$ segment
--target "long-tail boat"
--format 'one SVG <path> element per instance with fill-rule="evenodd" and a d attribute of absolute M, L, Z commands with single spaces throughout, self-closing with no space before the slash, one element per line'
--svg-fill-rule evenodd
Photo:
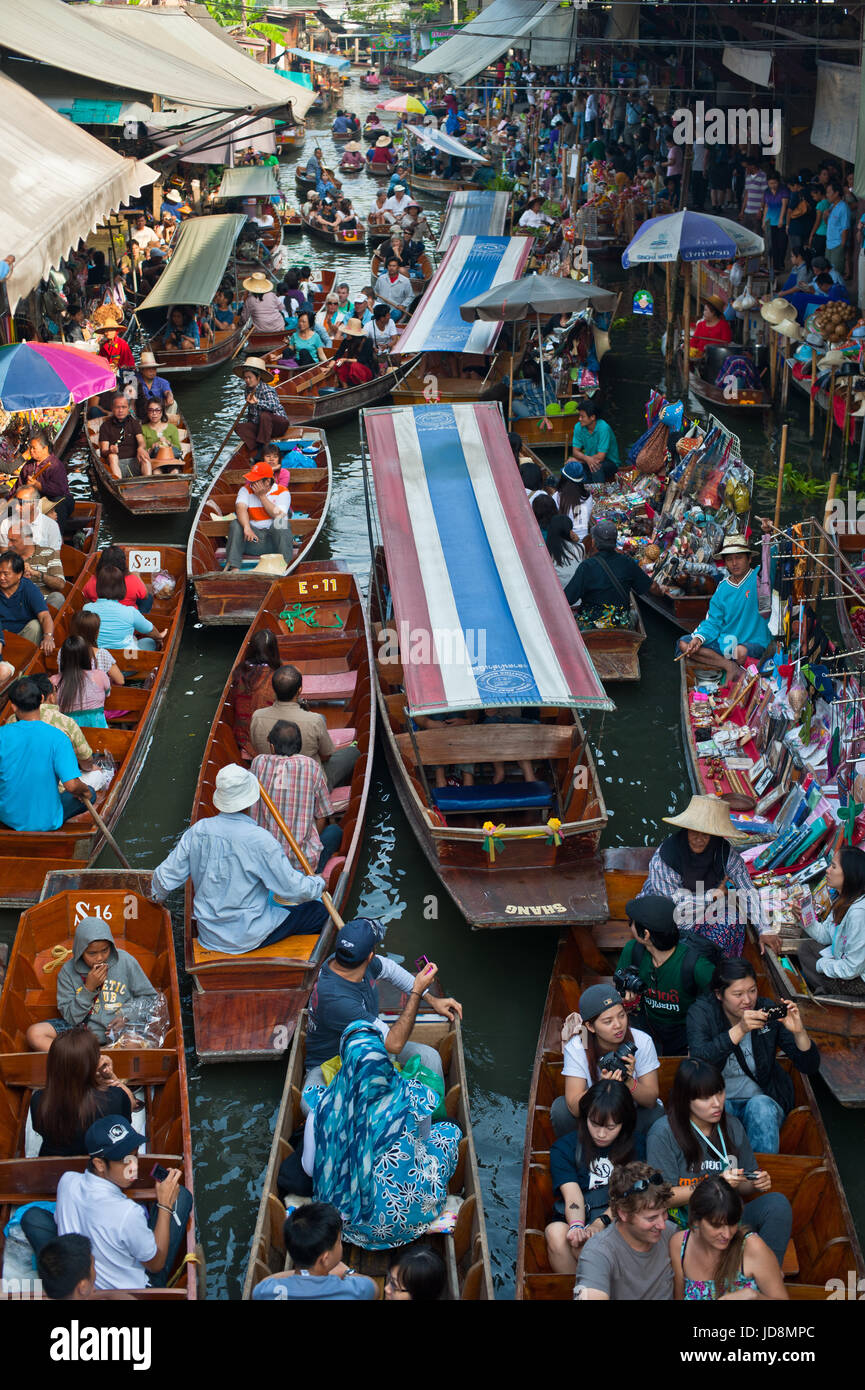
<path fill-rule="evenodd" d="M 453 193 L 465 191 L 470 193 L 477 190 L 478 186 L 468 179 L 449 179 L 434 175 L 423 174 L 413 169 L 407 176 L 409 187 L 413 193 L 423 193 L 436 198 L 447 198 Z"/>
<path fill-rule="evenodd" d="M 640 681 L 639 649 L 647 638 L 639 606 L 632 592 L 630 599 L 630 626 L 626 628 L 619 627 L 580 629 L 583 641 L 590 654 L 599 678 L 606 684 L 611 682 Z"/>
<path fill-rule="evenodd" d="M 277 151 L 280 157 L 285 153 L 298 149 L 303 145 L 306 137 L 306 126 L 301 124 L 278 126 L 276 130 L 276 139 Z"/>
<path fill-rule="evenodd" d="M 96 758 L 113 759 L 114 769 L 110 785 L 96 794 L 95 808 L 110 830 L 126 806 L 145 759 L 157 714 L 168 685 L 180 641 L 186 592 L 185 553 L 179 548 L 148 544 L 140 546 L 124 545 L 130 570 L 147 583 L 150 575 L 163 570 L 174 580 L 174 590 L 169 596 L 155 596 L 149 619 L 158 631 L 167 631 L 160 651 L 134 650 L 116 654 L 127 684 L 113 687 L 104 701 L 108 728 L 88 728 L 85 737 Z M 80 869 L 91 863 L 104 839 L 87 810 L 65 821 L 60 829 L 37 833 L 0 828 L 0 907 L 24 907 L 37 900 L 45 874 L 54 869 Z M 24 672 L 57 673 L 57 652 L 69 634 L 72 617 L 83 605 L 83 587 L 96 570 L 96 557 L 92 555 L 76 581 L 66 607 L 55 622 L 55 651 L 49 656 L 38 649 Z M 8 706 L 2 718 L 10 719 L 13 711 Z"/>
<path fill-rule="evenodd" d="M 303 218 L 303 226 L 308 235 L 317 240 L 346 249 L 364 249 L 365 243 L 364 233 L 361 226 L 351 231 L 342 231 L 338 228 L 327 228 L 316 222 Z"/>
<path fill-rule="evenodd" d="M 277 390 L 287 415 L 294 423 L 307 423 L 328 428 L 356 417 L 359 411 L 387 399 L 397 388 L 406 375 L 410 373 L 417 361 L 416 357 L 392 365 L 370 381 L 345 388 L 341 387 L 335 371 L 335 360 L 329 359 L 299 372 L 293 371 L 281 377 Z"/>
<path fill-rule="evenodd" d="M 463 1132 L 457 1168 L 449 1185 L 449 1192 L 462 1198 L 453 1232 L 447 1235 L 429 1234 L 413 1244 L 428 1244 L 442 1256 L 447 1272 L 447 1296 L 450 1301 L 493 1300 L 494 1295 L 480 1181 L 470 1114 L 462 1036 L 459 1021 L 449 1022 L 431 1013 L 418 1018 L 410 1039 L 436 1048 L 442 1058 L 448 1120 L 458 1123 Z M 277 1180 L 281 1163 L 289 1155 L 304 1120 L 300 1107 L 303 1082 L 307 1016 L 304 1010 L 290 1053 L 285 1089 L 277 1116 L 242 1297 L 250 1300 L 254 1289 L 263 1279 L 291 1268 L 282 1235 L 287 1210 L 278 1193 Z M 346 1244 L 344 1258 L 355 1272 L 374 1278 L 381 1289 L 388 1268 L 389 1251 L 369 1251 Z"/>
<path fill-rule="evenodd" d="M 652 848 L 608 850 L 603 857 L 608 911 L 593 928 L 572 925 L 560 940 L 540 1030 L 529 1099 L 518 1236 L 516 1299 L 571 1301 L 575 1277 L 551 1272 L 544 1239 L 544 1227 L 555 1218 L 549 1152 L 555 1137 L 549 1113 L 554 1100 L 563 1093 L 561 1030 L 566 1015 L 577 1010 L 581 991 L 592 983 L 608 980 L 629 932 L 624 910 L 626 902 L 635 896 L 644 882 Z M 865 1272 L 865 1262 L 826 1131 L 808 1079 L 792 1069 L 795 1103 L 782 1128 L 779 1154 L 758 1155 L 759 1166 L 771 1173 L 773 1190 L 787 1196 L 793 1208 L 793 1232 L 782 1268 L 791 1300 L 819 1301 L 829 1298 L 828 1279 L 840 1279 L 845 1289 L 849 1270 L 859 1279 Z M 665 1100 L 681 1058 L 669 1057 L 660 1059 L 660 1093 Z M 756 949 L 750 951 L 761 995 L 774 994 Z"/>
<path fill-rule="evenodd" d="M 397 404 L 421 404 L 424 400 L 473 401 L 505 397 L 507 393 L 505 378 L 510 366 L 508 355 L 494 353 L 502 325 L 498 322 L 466 322 L 459 316 L 459 307 L 467 299 L 522 276 L 531 250 L 525 239 L 510 237 L 454 236 L 421 300 L 391 351 L 393 357 L 423 354 L 393 395 Z"/>
<path fill-rule="evenodd" d="M 251 464 L 249 451 L 244 445 L 213 480 L 201 501 L 191 530 L 187 548 L 187 570 L 194 587 L 199 621 L 205 624 L 249 624 L 255 617 L 273 581 L 273 575 L 255 573 L 255 558 L 248 559 L 247 567 L 226 574 L 223 569 L 226 540 L 237 493 Z M 290 427 L 283 439 L 295 442 L 300 450 L 309 450 L 309 468 L 293 468 L 290 484 L 293 511 L 299 514 L 291 521 L 297 551 L 289 572 L 301 561 L 320 533 L 327 514 L 331 488 L 331 459 L 324 432 L 313 428 Z"/>
<path fill-rule="evenodd" d="M 188 350 L 166 347 L 161 333 L 154 335 L 150 340 L 149 345 L 157 359 L 157 370 L 170 374 L 174 378 L 182 377 L 186 381 L 198 380 L 217 368 L 235 359 L 246 346 L 251 330 L 251 324 L 247 323 L 230 328 L 216 329 L 206 336 L 200 348 Z"/>
<path fill-rule="evenodd" d="M 322 871 L 337 909 L 347 901 L 359 857 L 371 777 L 376 715 L 371 686 L 371 650 L 369 632 L 356 580 L 335 561 L 302 564 L 291 576 L 277 581 L 267 595 L 240 650 L 236 665 L 243 660 L 250 638 L 264 628 L 276 633 L 282 662 L 294 665 L 303 673 L 303 694 L 309 708 L 323 716 L 337 746 L 356 742 L 362 753 L 354 768 L 350 787 L 333 790 L 332 801 L 344 831 L 341 846 Z M 194 981 L 193 1014 L 197 1052 L 203 1061 L 278 1060 L 289 1042 L 321 964 L 331 951 L 334 929 L 330 921 L 319 936 L 297 936 L 238 956 L 209 951 L 200 946 L 192 911 L 192 894 L 187 884 L 184 966 Z M 213 814 L 212 796 L 216 774 L 226 764 L 244 761 L 233 728 L 232 672 L 227 682 L 209 736 L 193 804 L 191 823 Z"/>
<path fill-rule="evenodd" d="M 364 421 L 383 541 L 374 557 L 370 602 L 379 647 L 376 674 L 385 752 L 400 801 L 427 858 L 464 916 L 475 927 L 523 925 L 528 921 L 583 921 L 597 918 L 600 882 L 594 856 L 607 815 L 592 753 L 576 709 L 612 708 L 597 677 L 534 521 L 497 406 L 483 405 L 383 409 L 365 412 Z M 445 786 L 444 771 L 451 764 L 474 766 L 474 785 Z M 505 776 L 507 763 L 531 764 L 536 776 L 530 781 Z M 439 726 L 430 716 L 466 719 L 464 727 Z"/>
<path fill-rule="evenodd" d="M 119 479 L 114 477 L 101 455 L 99 441 L 100 428 L 106 416 L 88 419 L 85 426 L 93 474 L 103 490 L 133 514 L 162 514 L 184 512 L 189 509 L 192 487 L 195 477 L 195 461 L 192 437 L 183 417 L 179 413 L 171 418 L 176 423 L 180 439 L 181 457 L 177 462 L 179 473 L 154 471 L 150 477 L 141 476 Z"/>
<path fill-rule="evenodd" d="M 53 1201 L 59 1179 L 65 1171 L 83 1171 L 89 1161 L 88 1156 L 56 1158 L 25 1155 L 25 1124 L 33 1092 L 45 1085 L 47 1053 L 29 1051 L 25 1036 L 30 1025 L 57 1017 L 56 984 L 60 966 L 71 951 L 76 925 L 85 916 L 100 917 L 107 925 L 117 946 L 134 957 L 153 986 L 164 994 L 168 1009 L 168 1031 L 160 1046 L 120 1046 L 109 1053 L 116 1076 L 144 1100 L 145 1143 L 139 1176 L 127 1193 L 133 1201 L 155 1201 L 153 1162 L 181 1169 L 183 1185 L 193 1192 L 191 1134 L 180 996 L 170 913 L 150 900 L 150 874 L 142 871 L 77 870 L 48 872 L 39 902 L 22 913 L 0 1001 L 0 1256 L 3 1252 L 3 1231 L 15 1208 L 29 1201 Z M 195 1241 L 195 1215 L 193 1211 L 173 1269 L 168 1270 L 171 1287 L 136 1290 L 134 1297 L 148 1301 L 188 1301 L 204 1296 L 204 1262 Z"/>
<path fill-rule="evenodd" d="M 418 264 L 421 273 L 411 277 L 411 283 L 414 294 L 418 297 L 423 294 L 433 275 L 433 264 L 429 255 L 424 252 L 419 259 Z M 386 250 L 375 250 L 371 260 L 371 282 L 374 286 L 377 279 L 386 269 Z"/>

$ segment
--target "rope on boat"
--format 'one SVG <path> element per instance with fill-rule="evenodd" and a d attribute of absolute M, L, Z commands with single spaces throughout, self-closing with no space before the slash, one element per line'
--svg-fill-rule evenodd
<path fill-rule="evenodd" d="M 296 603 L 290 608 L 286 608 L 279 614 L 279 618 L 284 621 L 290 633 L 294 632 L 296 623 L 303 623 L 308 627 L 323 630 L 343 628 L 344 624 L 342 617 L 338 614 L 333 615 L 335 621 L 331 623 L 319 623 L 316 617 L 317 607 L 312 605 L 306 606 L 300 603 Z"/>
<path fill-rule="evenodd" d="M 532 830 L 528 831 L 507 827 L 504 823 L 497 825 L 490 821 L 483 823 L 484 836 L 483 847 L 493 864 L 497 855 L 504 852 L 504 839 L 516 840 L 541 838 L 544 834 L 544 830 Z M 552 816 L 546 823 L 546 829 L 548 833 L 545 837 L 546 844 L 556 847 L 562 844 L 561 820 Z"/>
<path fill-rule="evenodd" d="M 68 959 L 73 956 L 73 950 L 59 944 L 52 947 L 51 956 L 42 966 L 42 972 L 48 974 L 62 965 Z"/>

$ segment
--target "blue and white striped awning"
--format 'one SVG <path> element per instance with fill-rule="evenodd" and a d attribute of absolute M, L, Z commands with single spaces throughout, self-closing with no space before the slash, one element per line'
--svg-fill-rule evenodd
<path fill-rule="evenodd" d="M 460 315 L 461 305 L 501 284 L 520 278 L 531 253 L 533 243 L 530 237 L 474 237 L 460 236 L 453 239 L 427 290 L 393 351 L 410 354 L 428 351 L 486 354 L 492 351 L 502 326 L 500 322 L 466 322 Z"/>
<path fill-rule="evenodd" d="M 511 195 L 507 192 L 494 192 L 483 190 L 463 190 L 452 193 L 449 198 L 442 227 L 436 249 L 440 255 L 455 236 L 499 236 L 504 235 Z"/>

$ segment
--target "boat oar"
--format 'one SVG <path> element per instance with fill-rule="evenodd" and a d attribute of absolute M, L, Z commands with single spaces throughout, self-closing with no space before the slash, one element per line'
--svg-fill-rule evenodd
<path fill-rule="evenodd" d="M 85 805 L 88 812 L 103 836 L 115 853 L 122 866 L 127 869 L 131 869 L 131 865 L 124 855 L 100 814 L 91 801 L 86 801 Z M 88 867 L 95 855 L 95 853 L 88 862 Z"/>
<path fill-rule="evenodd" d="M 223 452 L 231 437 L 244 412 L 247 408 L 247 402 L 244 396 L 244 403 L 240 411 L 231 426 L 223 442 L 217 452 L 211 460 L 211 468 Z"/>
<path fill-rule="evenodd" d="M 308 876 L 314 876 L 314 873 L 293 835 L 264 786 L 259 782 L 261 798 L 289 845 L 303 872 Z M 324 890 L 321 900 L 339 931 L 344 925 L 343 919 L 337 911 L 328 892 Z"/>

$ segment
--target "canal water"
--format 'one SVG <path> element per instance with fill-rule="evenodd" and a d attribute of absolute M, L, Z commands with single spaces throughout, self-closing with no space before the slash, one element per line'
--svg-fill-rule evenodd
<path fill-rule="evenodd" d="M 445 988 L 462 1001 L 471 1107 L 497 1295 L 512 1298 L 528 1090 L 540 1021 L 558 934 L 553 924 L 495 932 L 471 932 L 440 889 L 402 813 L 381 753 L 377 754 L 367 831 L 349 912 L 381 917 L 388 923 L 387 950 L 411 963 L 422 952 L 438 963 Z M 285 1069 L 283 1063 L 202 1067 L 194 1053 L 188 980 L 183 982 L 198 1225 L 207 1263 L 208 1297 L 239 1298 Z M 660 817 L 682 808 L 690 794 L 680 739 L 678 668 L 672 664 L 673 629 L 661 619 L 646 612 L 647 641 L 641 652 L 642 682 L 632 687 L 612 687 L 616 711 L 589 721 L 610 818 L 604 845 L 654 844 L 664 832 Z M 207 733 L 242 636 L 241 629 L 202 628 L 191 605 L 171 685 L 134 795 L 114 832 L 133 866 L 152 869 L 186 828 Z M 599 279 L 624 291 L 602 377 L 605 412 L 623 449 L 639 436 L 649 389 L 664 384 L 659 319 L 631 316 L 629 303 L 644 280 L 604 266 Z M 328 520 L 311 557 L 344 560 L 365 582 L 369 558 L 358 424 L 354 423 L 329 433 L 335 475 Z M 214 457 L 242 405 L 242 385 L 227 369 L 183 390 L 180 403 L 197 445 L 199 496 L 229 453 Z M 818 1079 L 816 1089 L 857 1226 L 865 1231 L 865 1182 L 861 1161 L 861 1118 L 837 1105 Z M 772 512 L 776 471 L 780 421 L 770 416 L 762 423 L 733 424 L 758 478 L 755 510 Z M 101 539 L 185 545 L 192 515 L 136 521 L 107 501 Z M 294 240 L 297 262 L 336 269 L 356 293 L 369 279 L 364 253 L 342 251 L 304 239 Z M 796 398 L 789 403 L 789 460 L 800 474 L 821 478 L 828 472 L 807 436 L 807 411 Z M 313 116 L 302 159 L 320 142 L 329 162 L 337 163 L 340 149 L 329 138 L 330 115 Z M 377 184 L 363 172 L 343 184 L 363 212 L 372 205 Z M 363 117 L 377 99 L 358 89 L 356 75 L 345 104 Z M 817 504 L 789 495 L 784 519 L 810 514 Z M 178 893 L 171 902 L 178 953 L 182 963 L 182 904 Z M 12 941 L 16 918 L 1 913 L 0 940 Z M 294 201 L 292 164 L 279 171 L 290 200 Z M 657 303 L 663 298 L 663 282 L 653 284 Z M 115 862 L 107 851 L 99 863 L 108 868 Z M 703 413 L 692 397 L 689 413 Z M 84 479 L 73 486 L 87 494 Z"/>

